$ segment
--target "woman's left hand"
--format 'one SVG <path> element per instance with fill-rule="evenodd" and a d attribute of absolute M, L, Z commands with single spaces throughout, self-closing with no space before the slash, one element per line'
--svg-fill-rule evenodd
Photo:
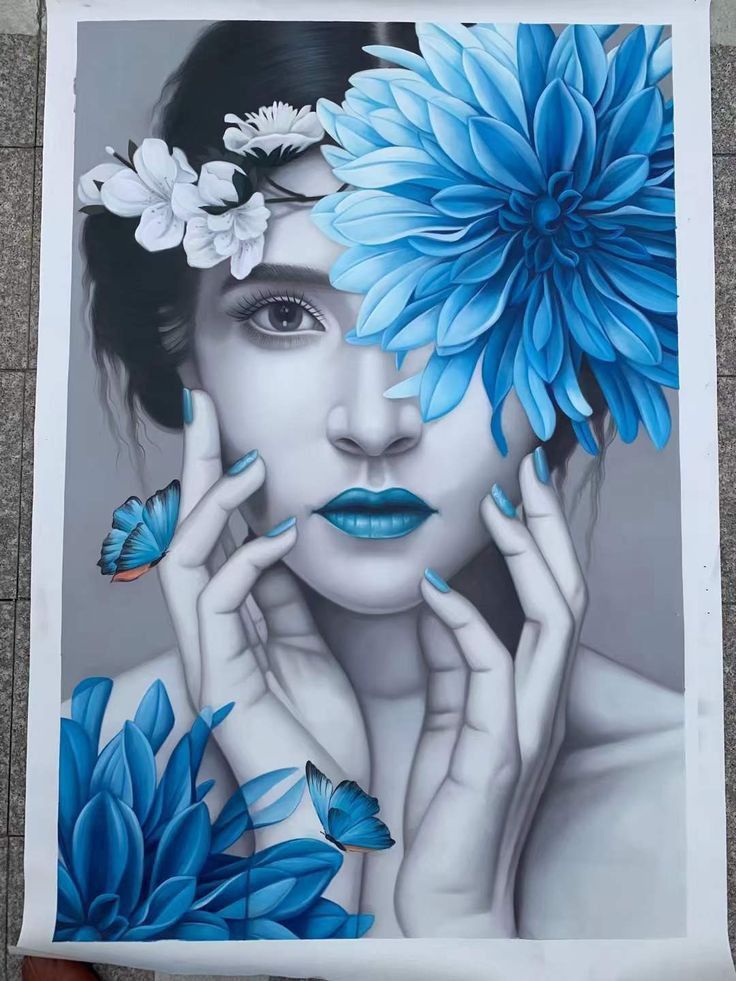
<path fill-rule="evenodd" d="M 395 898 L 398 919 L 406 936 L 515 937 L 514 888 L 520 856 L 542 793 L 563 739 L 569 681 L 587 601 L 586 586 L 559 500 L 552 484 L 539 478 L 532 453 L 521 462 L 520 475 L 524 521 L 520 520 L 507 500 L 490 496 L 480 504 L 483 520 L 508 565 L 526 620 L 513 658 L 472 604 L 458 593 L 422 582 L 422 592 L 429 609 L 420 624 L 420 636 L 429 671 L 425 722 L 412 769 L 405 813 L 405 854 L 397 882 Z M 540 472 L 546 474 L 546 462 L 542 456 Z"/>

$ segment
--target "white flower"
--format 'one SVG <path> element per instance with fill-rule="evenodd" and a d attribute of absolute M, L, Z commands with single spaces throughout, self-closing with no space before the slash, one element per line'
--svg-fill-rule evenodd
<path fill-rule="evenodd" d="M 120 171 L 126 169 L 123 165 L 112 162 L 99 164 L 81 176 L 78 183 L 77 192 L 79 199 L 83 205 L 102 205 L 100 184 L 104 183 Z"/>
<path fill-rule="evenodd" d="M 241 155 L 249 154 L 261 158 L 274 157 L 281 160 L 295 156 L 323 138 L 324 130 L 319 122 L 316 112 L 311 111 L 311 106 L 306 106 L 297 111 L 290 104 L 275 101 L 272 106 L 260 108 L 257 113 L 247 113 L 244 120 L 229 112 L 224 118 L 225 122 L 236 124 L 226 130 L 223 139 L 226 148 Z"/>
<path fill-rule="evenodd" d="M 189 187 L 196 182 L 197 176 L 180 149 L 175 148 L 170 153 L 166 143 L 161 139 L 146 138 L 133 156 L 134 169 L 122 167 L 103 184 L 101 195 L 102 204 L 110 211 L 122 217 L 141 217 L 134 236 L 139 244 L 149 251 L 158 251 L 175 247 L 182 242 L 186 220 L 196 212 L 196 198 Z"/>
<path fill-rule="evenodd" d="M 189 265 L 196 268 L 210 268 L 229 258 L 233 277 L 242 280 L 261 262 L 264 248 L 264 237 L 270 212 L 265 206 L 263 195 L 257 191 L 243 204 L 218 215 L 198 214 L 188 220 L 184 240 L 184 245 Z"/>

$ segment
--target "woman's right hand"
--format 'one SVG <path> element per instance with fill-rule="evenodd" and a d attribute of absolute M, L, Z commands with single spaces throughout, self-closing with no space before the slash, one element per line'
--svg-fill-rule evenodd
<path fill-rule="evenodd" d="M 214 731 L 216 739 L 239 785 L 265 771 L 313 762 L 336 782 L 346 776 L 364 784 L 368 782 L 369 760 L 366 733 L 357 699 L 348 678 L 318 633 L 294 577 L 280 561 L 298 540 L 295 523 L 276 535 L 254 538 L 236 549 L 213 575 L 206 565 L 225 531 L 230 514 L 264 484 L 267 464 L 257 455 L 249 465 L 222 474 L 219 429 L 215 407 L 207 393 L 193 390 L 191 421 L 184 425 L 184 455 L 179 523 L 169 551 L 159 566 L 163 590 L 176 633 L 193 708 L 236 703 L 228 718 Z M 265 620 L 267 638 L 262 637 L 245 605 L 251 596 Z"/>

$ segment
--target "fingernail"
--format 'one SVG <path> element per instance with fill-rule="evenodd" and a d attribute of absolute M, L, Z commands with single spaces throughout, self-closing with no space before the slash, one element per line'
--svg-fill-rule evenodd
<path fill-rule="evenodd" d="M 491 496 L 499 509 L 503 514 L 510 518 L 516 518 L 516 512 L 515 507 L 498 484 L 494 484 L 491 491 Z"/>
<path fill-rule="evenodd" d="M 227 475 L 236 475 L 241 473 L 254 463 L 258 456 L 259 455 L 257 450 L 252 450 L 234 463 L 231 466 L 227 471 Z"/>
<path fill-rule="evenodd" d="M 435 571 L 430 568 L 425 568 L 424 575 L 425 579 L 435 588 L 442 593 L 449 593 L 450 589 L 449 585 Z"/>
<path fill-rule="evenodd" d="M 534 465 L 537 477 L 542 483 L 549 484 L 550 474 L 547 458 L 544 449 L 540 446 L 535 449 L 533 455 Z"/>
<path fill-rule="evenodd" d="M 273 538 L 277 537 L 286 531 L 295 526 L 296 522 L 296 517 L 289 517 L 278 524 L 269 531 L 265 533 L 265 536 Z"/>
<path fill-rule="evenodd" d="M 191 392 L 188 388 L 184 387 L 182 391 L 182 406 L 183 420 L 185 424 L 191 424 L 193 420 L 193 409 L 192 396 Z"/>

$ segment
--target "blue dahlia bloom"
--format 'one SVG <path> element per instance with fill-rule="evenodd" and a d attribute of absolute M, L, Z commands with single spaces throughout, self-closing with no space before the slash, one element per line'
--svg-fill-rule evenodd
<path fill-rule="evenodd" d="M 418 396 L 424 420 L 436 419 L 459 404 L 480 359 L 496 443 L 506 453 L 501 410 L 513 389 L 540 440 L 551 438 L 560 415 L 568 418 L 581 444 L 592 454 L 598 451 L 588 420 L 593 411 L 582 389 L 597 382 L 623 441 L 633 441 L 641 421 L 658 448 L 667 442 L 671 420 L 661 386 L 677 387 L 673 108 L 660 89 L 671 68 L 671 45 L 659 26 L 635 27 L 610 51 L 604 46 L 617 27 L 571 25 L 557 37 L 549 25 L 417 25 L 420 54 L 379 45 L 365 50 L 397 68 L 381 67 L 354 75 L 342 107 L 323 99 L 318 106 L 320 120 L 337 145 L 322 151 L 346 189 L 319 202 L 312 213 L 317 225 L 348 249 L 332 267 L 333 285 L 365 296 L 351 342 L 378 344 L 401 359 L 409 349 L 433 345 L 423 372 L 389 389 L 388 397 Z"/>
<path fill-rule="evenodd" d="M 266 773 L 239 787 L 213 822 L 205 800 L 215 781 L 196 782 L 210 732 L 227 717 L 232 704 L 214 712 L 205 708 L 174 747 L 159 779 L 154 758 L 173 730 L 174 714 L 164 685 L 158 680 L 148 689 L 135 714 L 98 754 L 101 726 L 113 684 L 109 679 L 89 678 L 76 687 L 72 700 L 72 718 L 61 721 L 58 891 L 56 941 L 142 941 L 158 939 L 203 940 L 360 937 L 372 926 L 373 916 L 350 914 L 321 895 L 342 866 L 343 855 L 322 840 L 294 838 L 241 858 L 226 851 L 242 838 L 252 847 L 254 832 L 287 819 L 300 803 L 306 782 L 303 777 L 265 806 L 254 806 L 297 770 L 291 767 Z"/>

